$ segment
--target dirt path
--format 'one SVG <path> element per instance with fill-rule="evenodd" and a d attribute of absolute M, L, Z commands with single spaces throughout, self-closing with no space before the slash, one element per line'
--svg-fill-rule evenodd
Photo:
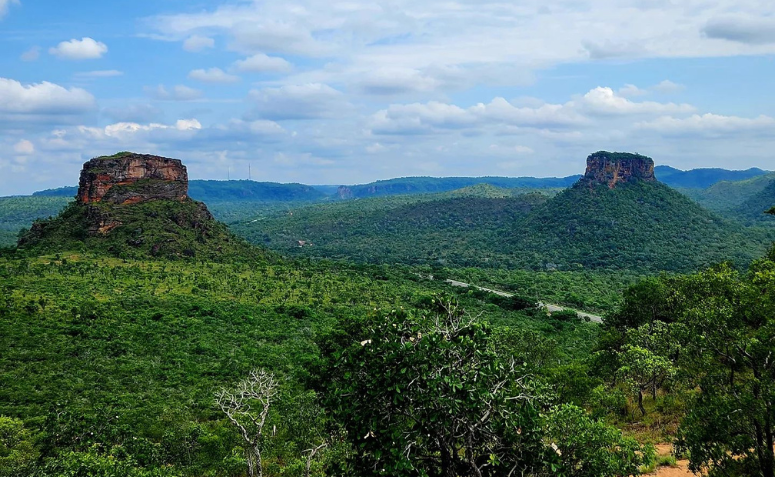
<path fill-rule="evenodd" d="M 677 460 L 676 467 L 664 466 L 658 467 L 655 473 L 647 474 L 643 474 L 645 475 L 659 477 L 694 477 L 697 475 L 688 470 L 688 460 Z M 672 452 L 672 445 L 668 444 L 657 444 L 655 447 L 659 456 L 669 456 Z"/>
<path fill-rule="evenodd" d="M 558 305 L 539 302 L 538 305 L 551 313 L 567 310 L 576 312 L 581 318 L 589 318 L 590 321 L 598 323 L 602 323 L 602 317 L 570 308 L 562 307 Z M 515 295 L 502 291 L 490 289 L 473 285 L 467 283 L 449 279 L 445 282 L 453 286 L 466 288 L 470 287 L 487 292 L 506 297 L 511 297 Z"/>

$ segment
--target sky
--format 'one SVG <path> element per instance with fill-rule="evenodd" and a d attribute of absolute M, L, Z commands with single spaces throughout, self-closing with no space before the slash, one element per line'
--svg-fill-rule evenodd
<path fill-rule="evenodd" d="M 403 176 L 565 176 L 583 172 L 586 155 L 599 150 L 638 152 L 679 169 L 706 167 L 775 169 L 775 3 L 770 0 L 369 0 L 200 1 L 166 0 L 104 1 L 0 0 L 0 196 L 76 184 L 81 165 L 90 158 L 127 150 L 182 159 L 194 179 L 251 179 L 312 184 L 353 184 Z"/>

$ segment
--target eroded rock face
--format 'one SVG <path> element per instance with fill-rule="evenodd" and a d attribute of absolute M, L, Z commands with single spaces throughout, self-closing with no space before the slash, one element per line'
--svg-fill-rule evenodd
<path fill-rule="evenodd" d="M 637 154 L 625 153 L 613 153 L 602 151 L 590 155 L 587 159 L 587 169 L 582 181 L 594 184 L 605 184 L 612 189 L 619 183 L 624 183 L 639 180 L 651 182 L 656 181 L 654 173 L 654 162 L 651 158 Z"/>
<path fill-rule="evenodd" d="M 95 158 L 85 163 L 81 172 L 77 197 L 78 203 L 87 204 L 104 201 L 116 204 L 130 204 L 156 200 L 173 200 L 182 201 L 187 198 L 188 184 L 187 170 L 180 160 L 141 154 L 126 153 L 113 156 Z"/>

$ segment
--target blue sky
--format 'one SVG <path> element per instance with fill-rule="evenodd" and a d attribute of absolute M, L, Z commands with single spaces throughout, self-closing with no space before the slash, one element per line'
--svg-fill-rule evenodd
<path fill-rule="evenodd" d="M 92 157 L 127 150 L 183 158 L 192 178 L 245 178 L 250 164 L 253 179 L 283 182 L 348 184 L 409 175 L 563 176 L 582 172 L 586 155 L 597 150 L 636 151 L 675 167 L 775 168 L 775 3 L 761 0 L 567 0 L 561 1 L 419 0 L 359 1 L 355 0 L 221 1 L 198 2 L 170 0 L 124 2 L 0 0 L 0 195 L 22 194 L 45 188 L 75 184 L 82 163 Z"/>

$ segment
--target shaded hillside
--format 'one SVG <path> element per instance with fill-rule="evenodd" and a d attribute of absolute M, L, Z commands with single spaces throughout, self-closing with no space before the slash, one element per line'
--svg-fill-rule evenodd
<path fill-rule="evenodd" d="M 752 168 L 745 170 L 729 170 L 717 168 L 704 168 L 685 171 L 668 166 L 655 166 L 655 172 L 658 180 L 672 187 L 679 188 L 704 189 L 722 181 L 740 181 L 767 174 L 769 172 L 756 168 Z"/>
<path fill-rule="evenodd" d="M 775 173 L 770 173 L 745 180 L 737 181 L 723 181 L 715 184 L 705 189 L 677 189 L 682 193 L 693 199 L 702 206 L 708 209 L 719 213 L 726 216 L 732 215 L 730 219 L 735 217 L 730 213 L 745 202 L 764 190 L 769 185 L 775 181 Z"/>
<path fill-rule="evenodd" d="M 501 188 L 511 189 L 518 188 L 540 189 L 549 188 L 564 188 L 570 186 L 577 180 L 579 176 L 572 176 L 563 178 L 543 178 L 523 177 L 519 178 L 499 177 L 449 177 L 445 178 L 427 177 L 414 177 L 398 178 L 359 185 L 343 186 L 339 188 L 338 195 L 340 199 L 375 197 L 400 195 L 445 192 L 459 189 L 479 184 L 487 184 Z"/>
<path fill-rule="evenodd" d="M 604 185 L 580 182 L 538 207 L 515 227 L 510 246 L 524 257 L 524 265 L 533 268 L 596 268 L 683 271 L 696 269 L 719 261 L 730 260 L 742 267 L 753 258 L 762 255 L 774 236 L 759 230 L 746 230 L 715 215 L 699 206 L 686 197 L 661 183 L 638 181 L 619 185 L 613 190 Z"/>
<path fill-rule="evenodd" d="M 737 207 L 732 210 L 733 215 L 745 223 L 758 225 L 775 226 L 775 217 L 767 212 L 775 205 L 775 180 L 771 180 L 769 184 L 762 190 L 754 195 Z"/>
<path fill-rule="evenodd" d="M 206 203 L 224 201 L 273 202 L 312 201 L 322 199 L 326 195 L 311 186 L 300 184 L 285 184 L 269 182 L 260 182 L 244 180 L 234 181 L 192 180 L 189 184 L 189 197 Z"/>
<path fill-rule="evenodd" d="M 450 195 L 425 195 L 421 200 L 397 197 L 366 199 L 305 207 L 281 214 L 233 225 L 234 231 L 251 241 L 288 254 L 322 257 L 377 263 L 443 264 L 462 266 L 505 266 L 511 264 L 511 258 L 502 245 L 509 237 L 513 223 L 547 199 L 545 195 L 533 194 L 496 198 L 469 196 L 454 196 Z"/>
<path fill-rule="evenodd" d="M 0 197 L 0 247 L 7 247 L 14 246 L 18 239 L 19 231 L 23 228 L 29 228 L 35 219 L 52 217 L 58 214 L 72 199 L 72 195 L 70 198 L 52 196 L 22 196 L 18 197 Z"/>

